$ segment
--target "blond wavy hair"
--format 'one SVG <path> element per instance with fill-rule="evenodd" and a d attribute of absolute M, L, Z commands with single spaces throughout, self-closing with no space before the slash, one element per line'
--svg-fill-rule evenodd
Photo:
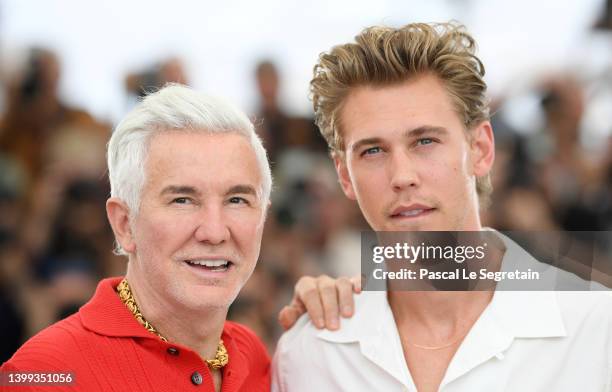
<path fill-rule="evenodd" d="M 476 43 L 473 37 L 466 32 L 464 26 L 453 22 L 436 24 L 414 23 L 398 28 L 376 26 L 367 28 L 355 37 L 355 42 L 335 46 L 328 52 L 322 53 L 314 68 L 310 88 L 316 122 L 333 155 L 342 155 L 344 148 L 339 115 L 344 101 L 353 88 L 363 86 L 381 86 L 397 84 L 419 75 L 434 74 L 442 81 L 467 132 L 484 121 L 489 120 L 489 105 L 486 95 L 487 86 L 483 78 L 485 73 L 483 64 L 476 55 Z M 486 205 L 492 189 L 489 175 L 476 178 L 476 188 L 482 205 Z"/>

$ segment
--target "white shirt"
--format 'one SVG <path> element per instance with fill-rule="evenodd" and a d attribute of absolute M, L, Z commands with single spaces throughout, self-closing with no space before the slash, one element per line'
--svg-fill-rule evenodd
<path fill-rule="evenodd" d="M 442 392 L 469 391 L 576 391 L 583 392 L 612 391 L 612 297 L 609 292 L 503 291 L 498 290 L 462 343 L 450 363 L 439 388 Z M 385 292 L 364 292 L 356 297 L 356 313 L 351 319 L 342 319 L 340 329 L 336 331 L 317 330 L 304 315 L 295 326 L 281 337 L 273 361 L 272 392 L 316 391 L 417 391 L 405 361 L 401 342 Z"/>

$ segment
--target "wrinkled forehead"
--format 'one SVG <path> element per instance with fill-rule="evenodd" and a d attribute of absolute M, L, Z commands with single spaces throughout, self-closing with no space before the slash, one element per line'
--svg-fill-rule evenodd
<path fill-rule="evenodd" d="M 205 188 L 213 186 L 220 187 L 224 186 L 228 187 L 243 184 L 255 187 L 261 197 L 263 180 L 255 150 L 246 136 L 237 132 L 228 132 L 216 133 L 210 132 L 168 131 L 155 135 L 150 139 L 144 164 L 146 180 L 145 186 L 163 187 L 170 183 Z"/>

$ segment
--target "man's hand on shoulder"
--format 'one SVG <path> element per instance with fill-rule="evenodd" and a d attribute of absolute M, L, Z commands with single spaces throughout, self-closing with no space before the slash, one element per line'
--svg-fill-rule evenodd
<path fill-rule="evenodd" d="M 326 275 L 315 277 L 306 276 L 299 279 L 295 286 L 294 295 L 291 303 L 283 308 L 279 314 L 279 322 L 285 330 L 291 328 L 302 314 L 307 313 L 315 326 L 320 329 L 324 328 L 335 331 L 339 326 L 339 315 L 347 318 L 352 317 L 354 310 L 354 301 L 353 294 L 361 293 L 361 276 L 356 276 L 351 278 L 343 277 L 334 279 Z"/>

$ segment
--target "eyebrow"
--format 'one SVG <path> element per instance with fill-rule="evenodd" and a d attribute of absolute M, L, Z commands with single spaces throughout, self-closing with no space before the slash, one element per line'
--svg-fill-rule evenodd
<path fill-rule="evenodd" d="M 448 134 L 448 130 L 444 127 L 436 126 L 425 125 L 412 129 L 408 130 L 403 133 L 403 136 L 409 138 L 414 138 L 422 136 L 426 134 L 431 134 L 444 135 Z M 351 146 L 351 151 L 354 152 L 367 145 L 379 144 L 384 140 L 379 137 L 372 137 L 359 140 Z"/>
<path fill-rule="evenodd" d="M 195 188 L 191 186 L 181 185 L 168 185 L 161 191 L 161 195 L 172 194 L 200 195 L 200 192 Z M 257 197 L 257 192 L 253 186 L 246 184 L 239 184 L 233 186 L 229 188 L 225 195 L 226 196 L 233 194 L 250 194 Z"/>
<path fill-rule="evenodd" d="M 432 126 L 427 125 L 421 126 L 404 132 L 404 136 L 409 137 L 417 137 L 422 136 L 425 134 L 431 134 L 444 135 L 448 134 L 448 130 L 446 128 L 438 126 Z"/>
<path fill-rule="evenodd" d="M 233 194 L 249 194 L 257 197 L 257 193 L 254 187 L 250 185 L 246 184 L 237 184 L 239 185 L 235 185 L 228 189 L 228 191 L 224 194 L 227 196 Z"/>
<path fill-rule="evenodd" d="M 171 194 L 180 194 L 195 195 L 199 195 L 200 193 L 197 189 L 191 186 L 181 185 L 171 185 L 164 187 L 160 194 L 162 195 Z"/>

